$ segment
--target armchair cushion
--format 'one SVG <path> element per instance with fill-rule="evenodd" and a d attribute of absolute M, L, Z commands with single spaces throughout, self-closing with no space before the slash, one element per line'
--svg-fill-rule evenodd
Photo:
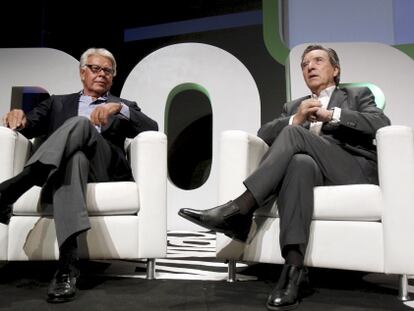
<path fill-rule="evenodd" d="M 314 187 L 314 206 L 315 206 L 313 218 L 315 220 L 359 221 L 381 221 L 382 215 L 382 206 L 381 191 L 379 186 L 371 184 L 355 184 L 351 185 L 329 186 Z M 277 202 L 271 206 L 263 207 L 256 211 L 256 215 L 275 218 L 278 217 L 277 208 Z"/>
<path fill-rule="evenodd" d="M 139 207 L 139 202 L 137 184 L 134 182 L 123 181 L 125 182 L 110 182 L 88 183 L 87 190 L 87 208 L 90 215 L 133 215 L 138 213 Z M 40 187 L 35 186 L 24 194 L 14 205 L 13 212 L 14 215 L 27 216 L 49 216 L 53 215 L 52 207 L 49 205 L 32 204 L 38 202 L 41 189 Z"/>

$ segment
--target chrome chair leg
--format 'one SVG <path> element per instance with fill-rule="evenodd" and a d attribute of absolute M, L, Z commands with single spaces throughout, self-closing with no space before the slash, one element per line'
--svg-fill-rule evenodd
<path fill-rule="evenodd" d="M 155 258 L 149 258 L 148 257 L 147 262 L 146 279 L 151 280 L 155 279 Z"/>
<path fill-rule="evenodd" d="M 236 276 L 236 260 L 233 259 L 228 261 L 228 277 L 227 282 L 235 282 L 237 281 Z"/>
<path fill-rule="evenodd" d="M 408 291 L 408 280 L 407 275 L 403 274 L 405 275 L 399 275 L 399 288 L 398 299 L 402 301 L 406 301 L 410 300 L 410 297 Z"/>

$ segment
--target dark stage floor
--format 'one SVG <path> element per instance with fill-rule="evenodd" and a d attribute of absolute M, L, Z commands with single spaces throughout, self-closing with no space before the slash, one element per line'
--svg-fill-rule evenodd
<path fill-rule="evenodd" d="M 238 264 L 238 276 L 242 281 L 231 283 L 226 282 L 226 264 L 214 259 L 214 235 L 203 233 L 197 249 L 182 242 L 186 234 L 180 234 L 169 236 L 168 258 L 157 261 L 157 280 L 145 280 L 145 263 L 129 261 L 82 261 L 78 295 L 76 300 L 65 304 L 51 305 L 45 301 L 47 286 L 55 271 L 56 262 L 12 262 L 0 264 L 0 310 L 116 310 L 198 310 L 243 311 L 266 310 L 265 302 L 280 272 L 281 265 L 259 264 Z M 342 311 L 353 310 L 414 310 L 414 301 L 403 303 L 397 300 L 397 276 L 350 271 L 314 268 L 309 268 L 312 291 L 304 298 L 298 310 L 338 310 Z M 414 280 L 410 280 L 409 291 L 414 290 Z"/>

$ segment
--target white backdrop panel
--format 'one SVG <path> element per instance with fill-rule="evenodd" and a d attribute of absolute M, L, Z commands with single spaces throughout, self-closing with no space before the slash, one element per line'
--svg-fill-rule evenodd
<path fill-rule="evenodd" d="M 207 90 L 212 108 L 213 118 L 213 154 L 211 171 L 208 180 L 199 188 L 192 190 L 184 190 L 177 187 L 169 180 L 167 188 L 168 220 L 168 229 L 201 229 L 176 214 L 180 208 L 189 208 L 204 209 L 214 207 L 217 203 L 218 141 L 220 133 L 225 130 L 234 129 L 243 130 L 255 134 L 260 126 L 260 99 L 256 83 L 247 68 L 235 57 L 224 50 L 211 45 L 196 43 L 183 43 L 168 46 L 153 52 L 137 64 L 128 77 L 121 92 L 122 97 L 135 100 L 145 113 L 158 121 L 161 131 L 165 131 L 165 110 L 168 96 L 173 89 L 179 85 L 191 83 L 199 85 Z"/>

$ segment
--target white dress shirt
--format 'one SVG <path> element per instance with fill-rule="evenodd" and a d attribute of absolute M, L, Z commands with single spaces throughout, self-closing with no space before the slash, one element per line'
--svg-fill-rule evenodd
<path fill-rule="evenodd" d="M 336 86 L 331 86 L 321 91 L 319 96 L 315 95 L 317 94 L 312 94 L 311 97 L 318 100 L 321 104 L 321 108 L 327 109 L 331 97 L 333 93 L 336 88 Z M 316 122 L 311 122 L 309 130 L 313 133 L 317 135 L 319 135 L 323 124 L 323 122 L 319 121 L 314 121 Z M 333 114 L 332 119 L 330 122 L 335 123 L 339 122 L 340 120 L 341 109 L 337 107 L 336 106 L 333 110 Z M 289 124 L 292 124 L 294 115 L 289 119 Z"/>
<path fill-rule="evenodd" d="M 321 103 L 321 108 L 326 109 L 327 109 L 330 99 L 331 96 L 336 87 L 337 86 L 332 86 L 325 89 L 320 92 L 319 96 L 315 95 L 317 94 L 312 94 L 311 97 L 317 100 Z M 309 130 L 313 133 L 317 135 L 319 135 L 323 124 L 323 122 L 319 121 L 314 121 L 316 122 L 311 122 Z"/>
<path fill-rule="evenodd" d="M 90 96 L 84 95 L 82 91 L 81 91 L 80 95 L 78 113 L 79 116 L 83 116 L 89 119 L 92 112 L 96 107 L 103 105 L 107 103 L 108 98 L 107 94 L 96 99 Z M 122 106 L 121 111 L 118 113 L 124 118 L 128 119 L 130 118 L 130 114 L 129 107 L 123 103 L 121 102 L 120 102 Z M 95 126 L 99 133 L 101 131 L 101 127 L 97 125 L 98 126 Z"/>

